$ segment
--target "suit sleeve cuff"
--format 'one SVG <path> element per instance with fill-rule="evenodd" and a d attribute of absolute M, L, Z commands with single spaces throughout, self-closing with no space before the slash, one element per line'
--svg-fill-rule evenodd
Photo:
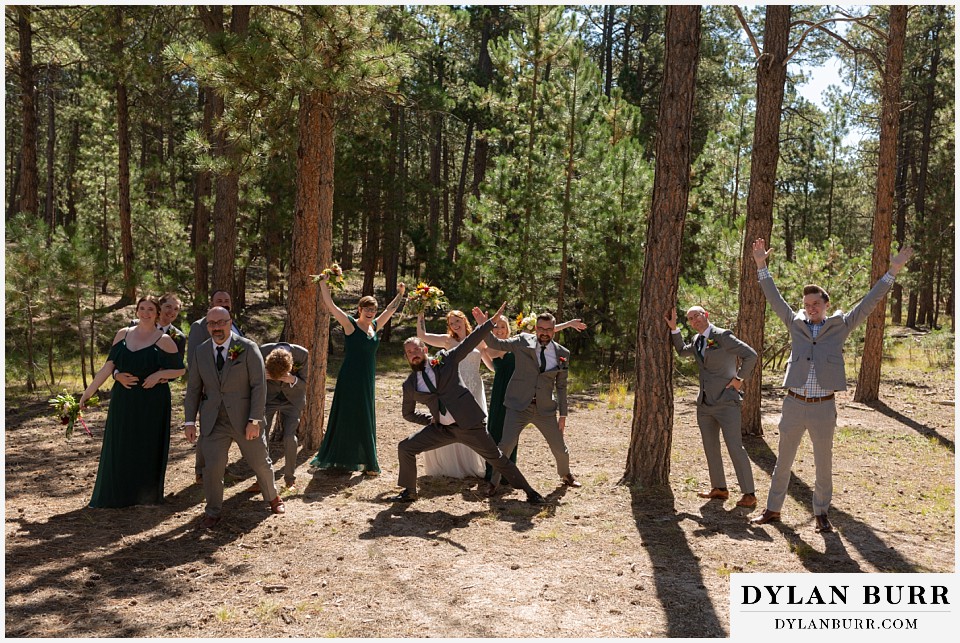
<path fill-rule="evenodd" d="M 678 334 L 682 331 L 678 328 L 676 329 L 671 330 L 671 334 Z"/>

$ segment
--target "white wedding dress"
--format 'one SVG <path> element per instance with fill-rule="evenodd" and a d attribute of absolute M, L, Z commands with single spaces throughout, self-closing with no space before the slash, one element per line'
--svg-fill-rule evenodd
<path fill-rule="evenodd" d="M 485 471 L 485 461 L 474 451 L 461 443 L 454 443 L 423 453 L 424 475 L 462 478 L 473 476 L 483 478 Z M 481 355 L 479 350 L 475 349 L 459 363 L 459 370 L 461 378 L 484 412 L 488 413 L 483 383 L 480 375 Z"/>

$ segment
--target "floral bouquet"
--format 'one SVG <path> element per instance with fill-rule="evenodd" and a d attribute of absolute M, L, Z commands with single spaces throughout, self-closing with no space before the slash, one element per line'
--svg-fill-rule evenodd
<path fill-rule="evenodd" d="M 327 277 L 327 282 L 330 288 L 338 292 L 342 291 L 344 287 L 344 281 L 343 272 L 339 264 L 335 263 L 331 265 L 331 267 L 324 270 L 318 275 L 310 275 L 315 283 L 319 282 L 323 277 Z"/>
<path fill-rule="evenodd" d="M 441 311 L 449 306 L 449 302 L 444 296 L 444 291 L 436 287 L 420 282 L 414 290 L 408 296 L 408 300 L 413 308 L 412 313 L 418 314 L 427 310 L 434 310 Z"/>
<path fill-rule="evenodd" d="M 516 324 L 518 332 L 523 332 L 534 333 L 536 328 L 537 315 L 531 314 L 526 316 L 525 317 L 522 312 L 516 316 Z"/>
<path fill-rule="evenodd" d="M 84 429 L 88 435 L 92 435 L 83 420 L 83 416 L 79 401 L 75 400 L 73 396 L 65 392 L 47 401 L 54 409 L 55 414 L 63 425 L 66 425 L 66 430 L 65 437 L 69 438 L 72 434 L 76 422 L 79 420 Z M 86 403 L 87 406 L 99 406 L 100 401 L 97 396 L 92 396 Z"/>

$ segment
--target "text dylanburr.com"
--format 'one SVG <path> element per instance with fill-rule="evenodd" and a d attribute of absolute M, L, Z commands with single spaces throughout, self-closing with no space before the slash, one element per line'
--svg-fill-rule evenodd
<path fill-rule="evenodd" d="M 802 573 L 786 574 L 753 574 L 735 573 L 730 576 L 730 635 L 737 640 L 758 640 L 762 637 L 774 636 L 779 640 L 842 640 L 846 643 L 856 641 L 899 640 L 918 640 L 913 637 L 938 637 L 927 641 L 953 639 L 960 628 L 960 612 L 957 607 L 960 596 L 956 574 L 888 574 L 872 573 L 858 574 Z"/>

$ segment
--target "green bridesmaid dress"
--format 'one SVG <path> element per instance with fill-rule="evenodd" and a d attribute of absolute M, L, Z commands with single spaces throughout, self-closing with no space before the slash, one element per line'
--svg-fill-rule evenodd
<path fill-rule="evenodd" d="M 308 465 L 318 469 L 338 469 L 379 473 L 376 444 L 375 386 L 376 354 L 380 340 L 375 320 L 373 324 L 374 334 L 372 338 L 357 325 L 355 318 L 348 316 L 355 331 L 345 337 L 344 359 L 338 374 L 327 426 L 319 451 Z"/>
<path fill-rule="evenodd" d="M 165 383 L 145 389 L 138 384 L 129 389 L 116 382 L 112 389 L 97 476 L 90 507 L 107 508 L 160 504 L 163 498 L 164 480 L 169 451 L 171 411 L 171 395 L 169 385 Z M 182 358 L 176 353 L 167 353 L 154 344 L 135 351 L 128 350 L 124 339 L 112 346 L 109 358 L 118 370 L 136 375 L 141 383 L 151 374 L 159 370 L 184 368 Z"/>

